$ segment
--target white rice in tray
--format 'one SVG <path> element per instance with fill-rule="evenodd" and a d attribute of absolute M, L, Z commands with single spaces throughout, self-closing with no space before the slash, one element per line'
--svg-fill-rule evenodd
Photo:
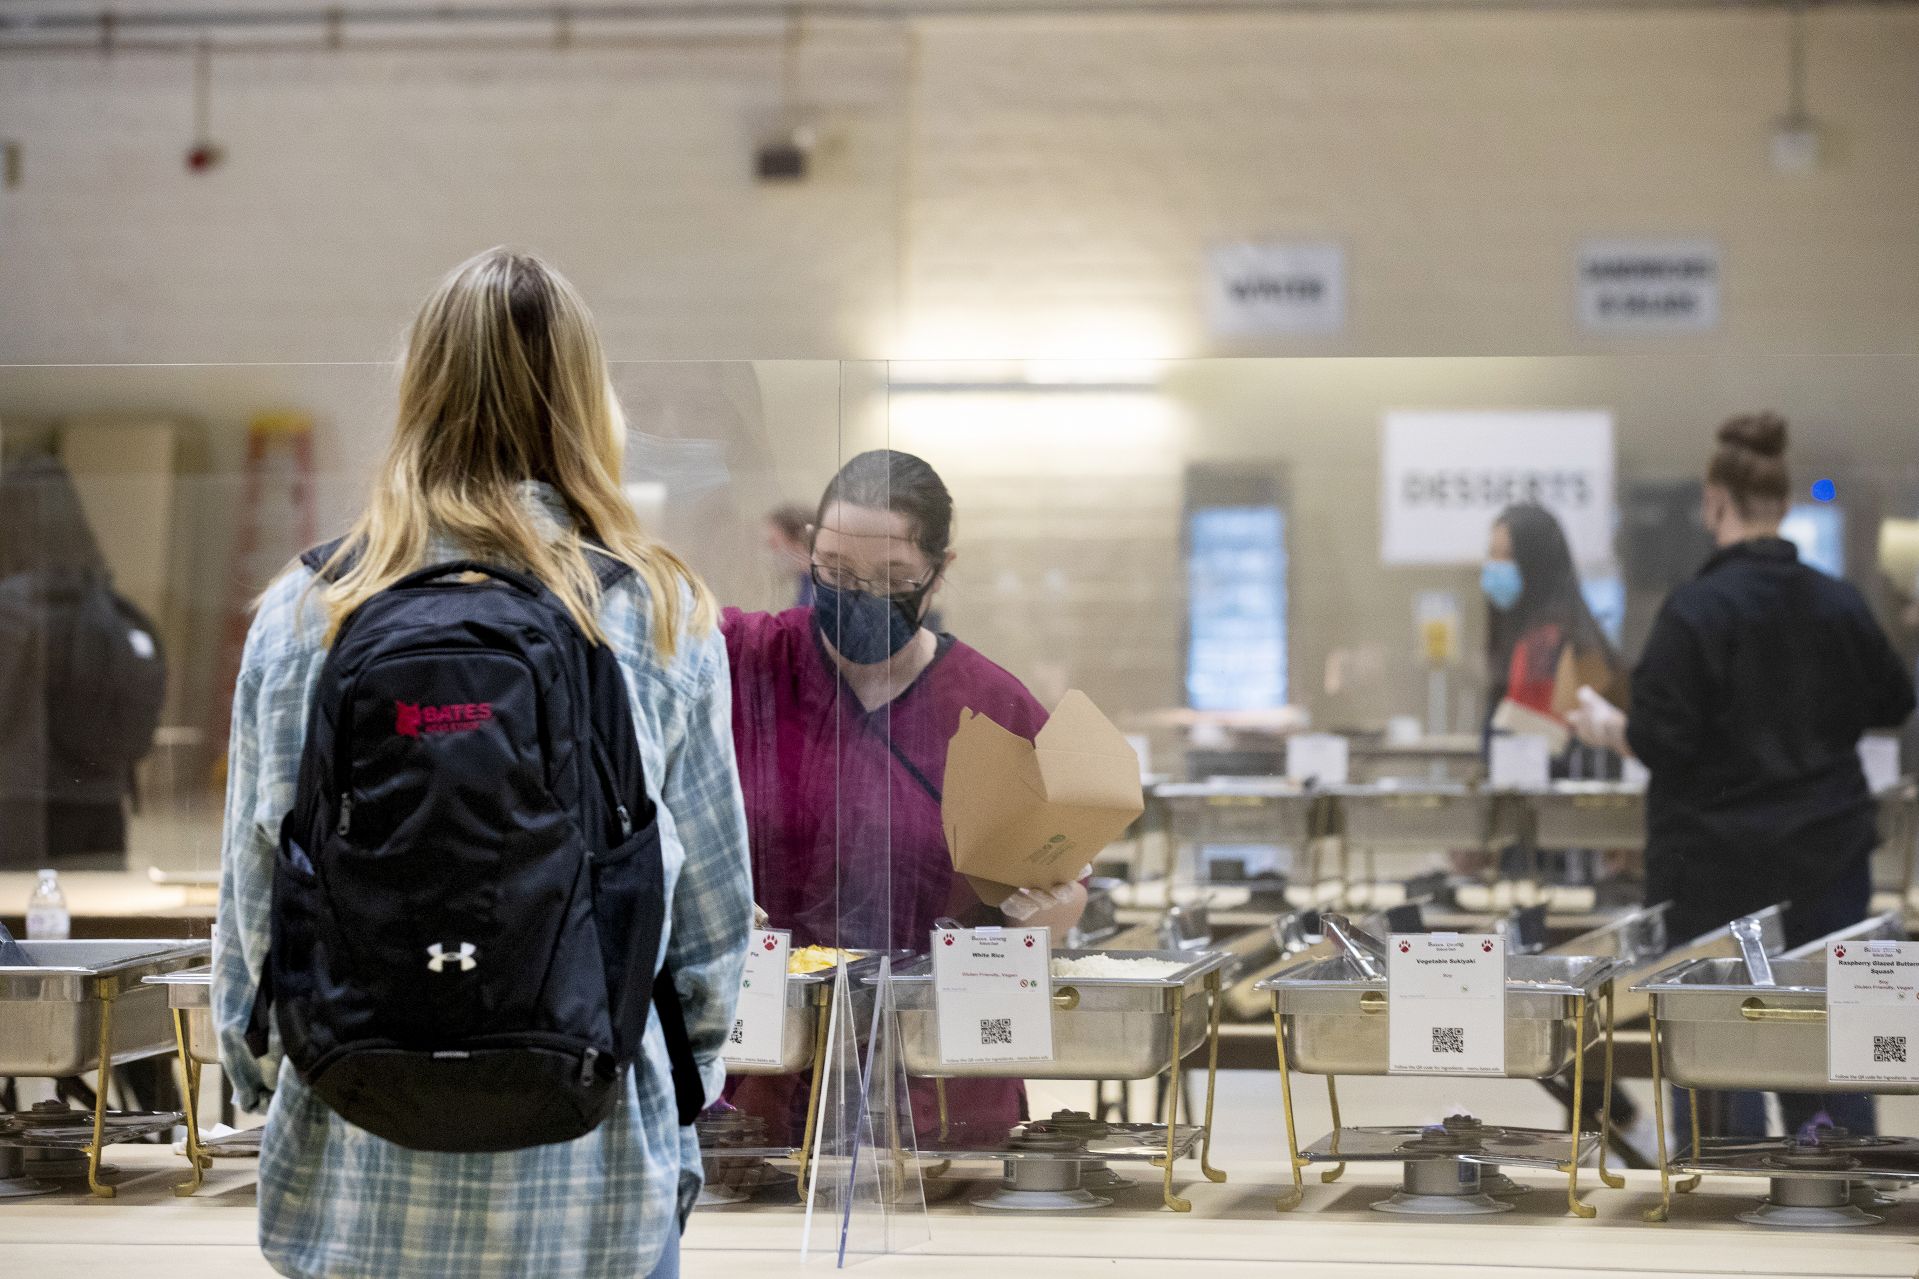
<path fill-rule="evenodd" d="M 1187 967 L 1189 962 L 1149 957 L 1125 957 L 1107 954 L 1095 954 L 1077 957 L 1054 957 L 1051 962 L 1052 974 L 1055 978 L 1156 980 L 1165 978 Z"/>

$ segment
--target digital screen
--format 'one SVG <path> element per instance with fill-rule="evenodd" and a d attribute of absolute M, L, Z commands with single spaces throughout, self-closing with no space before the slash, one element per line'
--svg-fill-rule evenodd
<path fill-rule="evenodd" d="M 1800 504 L 1792 507 L 1781 526 L 1780 535 L 1797 546 L 1802 561 L 1833 577 L 1841 578 L 1845 575 L 1844 508 L 1828 504 Z"/>
<path fill-rule="evenodd" d="M 1616 647 L 1620 645 L 1626 610 L 1626 593 L 1624 581 L 1616 575 L 1586 577 L 1581 581 L 1582 594 L 1589 609 L 1608 640 Z"/>
<path fill-rule="evenodd" d="M 1188 515 L 1188 664 L 1186 680 L 1189 707 L 1202 710 L 1256 710 L 1283 707 L 1287 700 L 1287 560 L 1284 513 L 1273 506 L 1222 506 L 1193 509 Z"/>

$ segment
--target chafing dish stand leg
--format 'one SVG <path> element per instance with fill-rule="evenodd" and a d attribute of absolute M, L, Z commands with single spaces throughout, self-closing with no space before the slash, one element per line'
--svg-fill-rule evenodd
<path fill-rule="evenodd" d="M 1340 1115 L 1340 1108 L 1336 1088 L 1336 1077 L 1329 1075 L 1326 1079 L 1332 1122 L 1332 1140 L 1336 1151 L 1339 1135 L 1343 1127 Z M 1321 1173 L 1321 1184 L 1331 1184 L 1339 1180 L 1347 1166 L 1342 1162 Z"/>
<path fill-rule="evenodd" d="M 93 1194 L 102 1198 L 115 1198 L 116 1188 L 100 1184 L 99 1177 L 105 1138 L 105 1116 L 109 1103 L 112 1063 L 112 1042 L 111 1033 L 114 998 L 107 996 L 101 1000 L 97 1089 L 94 1108 L 92 1141 L 88 1149 L 88 1184 Z"/>
<path fill-rule="evenodd" d="M 1586 995 L 1578 995 L 1574 1002 L 1574 1080 L 1572 1106 L 1570 1158 L 1562 1169 L 1568 1176 L 1568 1205 L 1571 1214 L 1583 1219 L 1591 1219 L 1597 1216 L 1597 1207 L 1580 1202 L 1578 1185 L 1585 1074 L 1587 1008 L 1588 1002 Z"/>
<path fill-rule="evenodd" d="M 1623 1189 L 1625 1185 L 1624 1177 L 1610 1172 L 1607 1166 L 1608 1148 L 1612 1139 L 1611 1108 L 1615 1084 L 1614 1059 L 1614 1023 L 1615 993 L 1613 983 L 1609 980 L 1604 989 L 1604 1034 L 1605 1038 L 1604 1061 L 1604 1077 L 1598 1171 L 1598 1175 L 1603 1184 L 1612 1189 Z"/>
<path fill-rule="evenodd" d="M 813 1068 L 803 1132 L 803 1138 L 797 1161 L 798 1185 L 805 1187 L 808 1166 L 816 1134 L 828 1052 L 828 1038 L 832 1018 L 825 1008 L 815 1017 L 816 1025 Z"/>
<path fill-rule="evenodd" d="M 183 1114 L 186 1130 L 186 1151 L 191 1170 L 190 1181 L 174 1185 L 175 1196 L 188 1197 L 197 1192 L 204 1180 L 204 1172 L 210 1165 L 210 1157 L 204 1151 L 199 1139 L 198 1116 L 198 1102 L 200 1071 L 191 1051 L 191 1034 L 187 1010 L 175 1008 L 171 1010 L 176 1036 L 176 1043 L 181 1062 L 183 1090 Z"/>
<path fill-rule="evenodd" d="M 1655 1132 L 1661 1196 L 1660 1204 L 1643 1212 L 1643 1219 L 1650 1223 L 1660 1223 L 1668 1220 L 1672 1194 L 1668 1159 L 1664 1085 L 1660 1065 L 1660 1041 L 1656 997 L 1649 1013 L 1649 1034 L 1650 1064 L 1655 1122 Z"/>
<path fill-rule="evenodd" d="M 1176 1212 L 1190 1212 L 1192 1204 L 1173 1192 L 1174 1167 L 1181 1103 L 1181 1079 L 1183 1046 L 1181 1040 L 1183 1016 L 1176 1008 L 1172 1020 L 1172 1057 L 1168 1079 L 1167 1104 L 1166 1146 L 1164 1155 L 1153 1160 L 1154 1165 L 1163 1169 L 1163 1198 L 1167 1207 Z"/>
<path fill-rule="evenodd" d="M 1301 1156 L 1298 1148 L 1291 1086 L 1286 1054 L 1284 1016 L 1276 1010 L 1274 1016 L 1278 1065 L 1282 1090 L 1282 1099 L 1288 1146 L 1288 1160 L 1292 1183 L 1290 1192 L 1282 1193 L 1276 1202 L 1276 1210 L 1283 1212 L 1296 1208 L 1303 1199 L 1303 1184 L 1301 1172 L 1306 1162 Z"/>
<path fill-rule="evenodd" d="M 1695 1160 L 1700 1158 L 1702 1150 L 1699 1096 L 1697 1089 L 1688 1089 L 1689 1109 L 1690 1114 L 1691 1158 Z M 1696 1190 L 1701 1183 L 1701 1175 L 1695 1174 L 1675 1183 L 1675 1192 L 1679 1194 L 1689 1194 Z"/>
<path fill-rule="evenodd" d="M 1200 1162 L 1202 1171 L 1211 1183 L 1224 1183 L 1228 1174 L 1209 1165 L 1218 1068 L 1219 1036 L 1223 997 L 1219 971 L 1207 974 L 1206 985 L 1209 1001 L 1208 1054 L 1208 1068 Z"/>

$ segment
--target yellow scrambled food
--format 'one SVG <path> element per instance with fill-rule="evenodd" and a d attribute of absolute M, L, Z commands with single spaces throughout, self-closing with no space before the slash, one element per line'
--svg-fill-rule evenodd
<path fill-rule="evenodd" d="M 856 957 L 856 952 L 837 948 L 821 946 L 810 946 L 790 951 L 788 963 L 788 974 L 811 974 L 835 967 L 844 962 Z"/>

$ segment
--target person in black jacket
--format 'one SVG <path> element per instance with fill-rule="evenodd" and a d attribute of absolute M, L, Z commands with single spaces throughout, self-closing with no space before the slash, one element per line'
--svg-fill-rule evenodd
<path fill-rule="evenodd" d="M 1778 535 L 1788 505 L 1787 424 L 1774 413 L 1737 417 L 1723 425 L 1707 472 L 1702 514 L 1718 548 L 1696 579 L 1674 591 L 1658 616 L 1632 680 L 1630 708 L 1623 718 L 1592 696 L 1574 722 L 1584 737 L 1628 748 L 1649 770 L 1646 901 L 1672 901 L 1668 933 L 1678 939 L 1693 937 L 1778 901 L 1791 901 L 1784 919 L 1787 945 L 1796 946 L 1866 917 L 1871 893 L 1869 858 L 1878 841 L 1876 810 L 1856 749 L 1866 729 L 1899 727 L 1915 709 L 1913 684 L 1857 589 L 1801 563 L 1794 545 Z M 1871 1131 L 1870 1097 L 1781 1097 L 1788 1130 L 1796 1132 L 1823 1110 L 1839 1126 Z"/>

